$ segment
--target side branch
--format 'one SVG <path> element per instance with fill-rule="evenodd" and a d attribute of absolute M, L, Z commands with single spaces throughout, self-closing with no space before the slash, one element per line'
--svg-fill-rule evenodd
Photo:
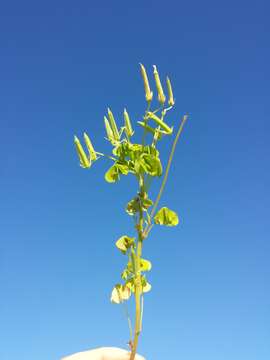
<path fill-rule="evenodd" d="M 157 197 L 153 206 L 152 210 L 150 214 L 150 219 L 149 223 L 144 232 L 143 237 L 147 236 L 152 227 L 151 223 L 155 213 L 157 207 L 165 187 L 167 180 L 169 172 L 173 158 L 177 143 L 181 134 L 186 121 L 187 121 L 188 117 L 188 115 L 184 115 L 184 116 L 180 124 L 178 131 L 174 140 L 173 144 L 169 158 L 166 169 L 164 177 Z"/>

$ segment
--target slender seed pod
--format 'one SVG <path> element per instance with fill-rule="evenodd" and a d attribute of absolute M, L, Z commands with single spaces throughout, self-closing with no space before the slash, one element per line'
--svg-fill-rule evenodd
<path fill-rule="evenodd" d="M 118 141 L 120 140 L 120 135 L 114 118 L 113 114 L 109 108 L 108 109 L 108 114 L 109 120 L 111 127 L 114 137 L 115 140 Z"/>
<path fill-rule="evenodd" d="M 91 164 L 91 158 L 88 158 L 84 151 L 82 146 L 79 140 L 75 135 L 74 137 L 74 141 L 76 148 L 76 150 L 80 160 L 80 166 L 84 168 L 90 168 Z"/>
<path fill-rule="evenodd" d="M 153 65 L 154 71 L 154 76 L 158 93 L 158 98 L 159 102 L 163 105 L 165 103 L 166 99 L 166 97 L 165 97 L 161 83 L 157 69 L 155 65 Z"/>
<path fill-rule="evenodd" d="M 134 133 L 134 131 L 133 131 L 129 116 L 126 110 L 127 109 L 124 109 L 124 113 L 125 129 L 126 133 L 128 137 L 131 137 Z"/>
<path fill-rule="evenodd" d="M 104 122 L 107 135 L 108 140 L 110 141 L 114 140 L 114 137 L 113 132 L 111 128 L 110 124 L 107 118 L 106 117 L 105 115 L 104 118 Z"/>
<path fill-rule="evenodd" d="M 162 133 L 159 131 L 158 131 L 150 126 L 144 123 L 145 122 L 138 121 L 137 123 L 142 126 L 145 130 L 151 133 L 155 136 L 155 135 L 158 136 L 159 141 L 160 140 L 162 136 Z M 158 134 L 158 135 L 155 134 L 159 133 Z"/>
<path fill-rule="evenodd" d="M 173 128 L 171 128 L 158 117 L 153 113 L 152 112 L 148 112 L 148 116 L 158 124 L 166 133 L 167 134 L 171 134 L 173 132 Z"/>
<path fill-rule="evenodd" d="M 144 86 L 145 90 L 145 94 L 146 100 L 147 102 L 151 102 L 153 97 L 153 93 L 150 89 L 150 87 L 146 71 L 144 65 L 140 63 L 142 77 L 143 77 Z"/>
<path fill-rule="evenodd" d="M 167 76 L 166 80 L 167 84 L 167 86 L 169 98 L 168 102 L 169 106 L 173 106 L 175 104 L 175 100 L 174 100 L 172 88 L 170 80 L 168 76 Z"/>
<path fill-rule="evenodd" d="M 88 135 L 84 131 L 84 138 L 89 154 L 92 161 L 98 160 L 97 159 L 97 155 L 95 151 L 91 141 Z"/>

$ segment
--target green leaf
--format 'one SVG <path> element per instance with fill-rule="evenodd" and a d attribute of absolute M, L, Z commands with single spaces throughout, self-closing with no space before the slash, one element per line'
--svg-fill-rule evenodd
<path fill-rule="evenodd" d="M 137 175 L 142 175 L 144 171 L 143 167 L 141 165 L 141 161 L 140 159 L 136 159 L 134 165 L 134 170 Z"/>
<path fill-rule="evenodd" d="M 147 197 L 147 193 L 143 199 L 142 198 L 141 200 L 139 196 L 137 196 L 130 201 L 127 205 L 126 208 L 126 212 L 130 215 L 132 216 L 136 214 L 139 210 L 140 200 L 141 202 L 141 203 L 143 211 L 147 211 L 149 207 L 150 207 L 153 205 L 153 201 Z"/>
<path fill-rule="evenodd" d="M 141 276 L 141 280 L 143 291 L 143 293 L 149 292 L 151 289 L 151 284 L 149 283 L 148 282 L 145 276 Z"/>
<path fill-rule="evenodd" d="M 142 154 L 140 157 L 140 164 L 141 166 L 145 172 L 146 173 L 152 176 L 161 176 L 162 174 L 162 166 L 159 158 L 150 154 Z"/>
<path fill-rule="evenodd" d="M 143 146 L 140 144 L 133 144 L 129 143 L 128 146 L 128 150 L 126 156 L 127 156 L 133 161 L 131 162 L 135 162 L 139 157 L 143 151 Z"/>
<path fill-rule="evenodd" d="M 126 142 L 125 142 L 118 144 L 114 147 L 113 151 L 112 151 L 114 155 L 119 157 L 121 160 L 125 160 L 123 159 L 128 156 L 129 146 L 130 145 Z"/>
<path fill-rule="evenodd" d="M 145 259 L 141 259 L 140 264 L 140 270 L 143 271 L 150 271 L 152 267 L 152 266 L 151 262 Z"/>
<path fill-rule="evenodd" d="M 144 147 L 144 153 L 150 154 L 156 157 L 159 157 L 159 152 L 155 147 L 151 145 L 148 145 Z"/>
<path fill-rule="evenodd" d="M 146 210 L 153 205 L 153 201 L 151 199 L 147 198 L 145 199 L 143 199 L 142 203 L 142 207 L 144 211 L 148 211 Z"/>
<path fill-rule="evenodd" d="M 143 293 L 149 292 L 150 291 L 152 287 L 150 283 L 147 282 L 143 287 Z"/>
<path fill-rule="evenodd" d="M 177 213 L 171 210 L 166 207 L 164 207 L 160 209 L 155 216 L 154 219 L 155 224 L 163 225 L 168 226 L 176 226 L 179 222 L 178 216 Z"/>
<path fill-rule="evenodd" d="M 121 274 L 121 278 L 125 280 L 127 280 L 132 274 L 126 267 Z"/>
<path fill-rule="evenodd" d="M 114 303 L 118 304 L 123 302 L 124 300 L 128 300 L 131 295 L 131 291 L 129 287 L 125 285 L 117 284 L 116 284 L 112 291 L 111 296 L 111 302 Z"/>
<path fill-rule="evenodd" d="M 129 202 L 126 207 L 126 212 L 130 215 L 132 216 L 136 214 L 139 210 L 139 199 L 140 198 L 136 197 L 130 201 Z"/>
<path fill-rule="evenodd" d="M 121 174 L 126 175 L 129 173 L 129 168 L 128 163 L 124 162 L 125 163 L 116 162 L 115 165 Z"/>
<path fill-rule="evenodd" d="M 116 247 L 124 254 L 126 254 L 127 250 L 134 244 L 135 239 L 134 237 L 132 238 L 126 235 L 125 235 L 121 237 L 116 241 Z"/>
<path fill-rule="evenodd" d="M 116 165 L 114 165 L 106 172 L 105 176 L 105 180 L 110 183 L 114 183 L 119 180 L 120 176 L 119 175 L 119 171 Z"/>
<path fill-rule="evenodd" d="M 134 278 L 130 278 L 132 279 L 127 280 L 125 284 L 125 286 L 131 290 L 131 292 L 133 292 L 134 294 L 135 291 Z"/>

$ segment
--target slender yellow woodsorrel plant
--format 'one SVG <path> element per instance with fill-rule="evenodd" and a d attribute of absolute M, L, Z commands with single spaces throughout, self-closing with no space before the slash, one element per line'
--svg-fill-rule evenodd
<path fill-rule="evenodd" d="M 128 112 L 125 108 L 123 114 L 124 125 L 118 128 L 112 111 L 108 109 L 107 114 L 104 118 L 107 140 L 112 144 L 112 156 L 106 155 L 95 150 L 87 134 L 83 133 L 87 151 L 86 153 L 76 135 L 74 140 L 81 167 L 90 168 L 93 163 L 101 157 L 106 157 L 114 162 L 105 175 L 105 180 L 110 183 L 118 182 L 122 175 L 132 174 L 138 181 L 138 192 L 127 204 L 126 211 L 134 220 L 135 224 L 136 236 L 123 235 L 115 243 L 120 252 L 127 256 L 127 264 L 121 275 L 122 283 L 116 284 L 112 291 L 111 301 L 118 304 L 123 303 L 134 294 L 135 300 L 135 321 L 133 334 L 131 321 L 126 310 L 130 333 L 130 360 L 134 360 L 137 350 L 139 335 L 142 329 L 143 294 L 151 290 L 151 286 L 147 280 L 145 273 L 151 271 L 151 261 L 142 258 L 143 244 L 155 224 L 169 226 L 176 226 L 179 222 L 177 213 L 166 207 L 156 210 L 166 183 L 176 146 L 187 118 L 185 114 L 181 120 L 173 143 L 159 192 L 154 203 L 149 197 L 149 190 L 152 179 L 163 175 L 163 170 L 157 146 L 159 141 L 165 137 L 173 134 L 173 127 L 164 122 L 168 112 L 175 104 L 170 78 L 166 77 L 167 99 L 156 66 L 153 73 L 157 92 L 158 107 L 152 110 L 153 93 L 150 87 L 146 70 L 140 63 L 141 73 L 143 80 L 147 105 L 146 109 L 141 121 L 137 121 L 138 126 L 143 128 L 142 139 L 141 143 L 135 143 L 131 141 L 134 132 Z M 150 135 L 150 142 L 147 141 Z"/>

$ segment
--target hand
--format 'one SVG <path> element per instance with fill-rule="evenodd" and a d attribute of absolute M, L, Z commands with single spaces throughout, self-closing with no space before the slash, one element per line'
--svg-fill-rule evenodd
<path fill-rule="evenodd" d="M 76 353 L 72 355 L 63 358 L 60 360 L 129 360 L 130 356 L 130 352 L 126 350 L 118 348 L 112 347 L 103 347 L 101 348 L 95 349 L 87 351 Z M 135 360 L 144 360 L 146 359 L 139 355 L 136 355 Z"/>

